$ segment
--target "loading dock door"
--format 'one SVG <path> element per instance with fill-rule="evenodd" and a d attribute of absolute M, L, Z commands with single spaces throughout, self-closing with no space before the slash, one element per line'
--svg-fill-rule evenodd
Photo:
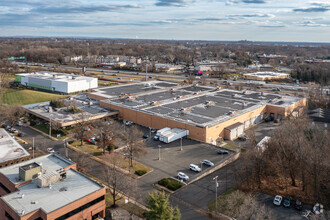
<path fill-rule="evenodd" d="M 244 128 L 247 129 L 250 127 L 250 120 L 248 120 L 244 122 Z"/>
<path fill-rule="evenodd" d="M 225 136 L 224 138 L 228 140 L 233 140 L 237 138 L 239 136 L 243 134 L 244 129 L 244 125 L 245 124 L 237 122 L 239 123 L 236 123 L 230 126 L 225 128 Z"/>
<path fill-rule="evenodd" d="M 230 132 L 230 140 L 232 140 L 236 138 L 237 136 L 237 129 L 232 129 Z"/>
<path fill-rule="evenodd" d="M 244 126 L 242 125 L 238 127 L 237 130 L 237 137 L 238 137 L 242 135 L 243 135 L 244 130 Z"/>

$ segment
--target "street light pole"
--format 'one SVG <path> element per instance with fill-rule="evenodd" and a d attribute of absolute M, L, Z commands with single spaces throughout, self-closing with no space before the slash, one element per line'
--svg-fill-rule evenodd
<path fill-rule="evenodd" d="M 217 179 L 218 181 L 218 176 L 214 177 L 213 180 L 215 180 L 216 186 L 215 184 L 216 188 L 216 201 L 215 199 L 216 205 L 216 213 L 218 209 L 217 195 L 218 182 Z"/>
<path fill-rule="evenodd" d="M 160 151 L 161 146 L 159 145 L 158 144 L 159 149 L 159 153 L 158 160 L 161 160 Z"/>
<path fill-rule="evenodd" d="M 51 115 L 52 109 L 50 105 L 49 108 L 49 120 L 50 118 L 49 127 L 49 135 L 51 138 Z"/>
<path fill-rule="evenodd" d="M 34 157 L 34 136 L 33 139 L 32 153 L 33 151 L 32 155 L 33 153 L 33 159 Z"/>
<path fill-rule="evenodd" d="M 202 170 L 203 162 L 201 161 L 200 160 L 201 168 L 201 172 Z"/>
<path fill-rule="evenodd" d="M 145 81 L 147 81 L 147 68 L 148 64 L 146 64 L 146 74 Z"/>
<path fill-rule="evenodd" d="M 180 140 L 180 151 L 182 151 L 183 150 L 182 145 L 182 137 Z"/>

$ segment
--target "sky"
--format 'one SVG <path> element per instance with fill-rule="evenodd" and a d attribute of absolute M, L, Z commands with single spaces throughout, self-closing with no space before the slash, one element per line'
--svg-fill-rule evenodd
<path fill-rule="evenodd" d="M 325 42 L 330 42 L 330 0 L 139 0 L 133 1 L 127 0 L 6 0 L 0 0 L 0 36 L 18 36 L 85 37 L 120 38 L 145 39 L 194 40 L 225 40 L 276 41 Z"/>

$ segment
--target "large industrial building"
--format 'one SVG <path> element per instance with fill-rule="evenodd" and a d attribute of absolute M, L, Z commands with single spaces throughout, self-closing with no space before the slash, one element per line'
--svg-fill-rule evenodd
<path fill-rule="evenodd" d="M 224 139 L 232 140 L 243 134 L 243 132 L 251 126 L 260 122 L 267 117 L 274 119 L 286 117 L 297 109 L 306 105 L 306 100 L 303 98 L 270 93 L 256 92 L 248 90 L 244 91 L 240 91 L 195 85 L 184 86 L 170 82 L 153 81 L 146 83 L 138 83 L 108 87 L 94 90 L 88 97 L 100 100 L 100 105 L 118 110 L 119 117 L 150 128 L 160 129 L 165 127 L 178 128 L 189 130 L 189 138 L 198 140 L 209 143 L 214 143 L 219 140 Z"/>
<path fill-rule="evenodd" d="M 290 74 L 286 73 L 274 72 L 255 72 L 253 73 L 247 73 L 243 74 L 243 78 L 245 79 L 254 80 L 259 80 L 263 81 L 268 80 L 280 79 L 284 79 L 290 77 Z"/>
<path fill-rule="evenodd" d="M 66 93 L 66 94 L 84 91 L 98 87 L 98 79 L 96 78 L 77 75 L 61 73 L 49 72 L 36 72 L 32 73 L 24 73 L 15 75 L 15 81 L 19 83 L 24 86 L 47 90 L 62 93 Z"/>
<path fill-rule="evenodd" d="M 17 220 L 43 220 L 50 219 L 54 220 L 75 219 L 83 219 L 90 220 L 105 217 L 105 188 L 96 182 L 76 171 L 76 164 L 56 154 L 50 154 L 6 167 L 0 169 L 0 219 Z"/>
<path fill-rule="evenodd" d="M 8 134 L 5 129 L 1 128 L 0 129 L 0 168 L 5 167 L 11 165 L 15 163 L 21 162 L 25 160 L 30 159 L 30 155 L 13 137 Z"/>

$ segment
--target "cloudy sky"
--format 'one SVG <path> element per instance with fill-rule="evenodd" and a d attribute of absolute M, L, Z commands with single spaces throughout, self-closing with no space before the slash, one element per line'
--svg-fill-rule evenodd
<path fill-rule="evenodd" d="M 0 0 L 0 36 L 73 36 L 122 38 L 196 40 L 243 40 L 266 41 L 293 41 L 330 42 L 330 0 L 135 0 L 41 0 Z"/>

